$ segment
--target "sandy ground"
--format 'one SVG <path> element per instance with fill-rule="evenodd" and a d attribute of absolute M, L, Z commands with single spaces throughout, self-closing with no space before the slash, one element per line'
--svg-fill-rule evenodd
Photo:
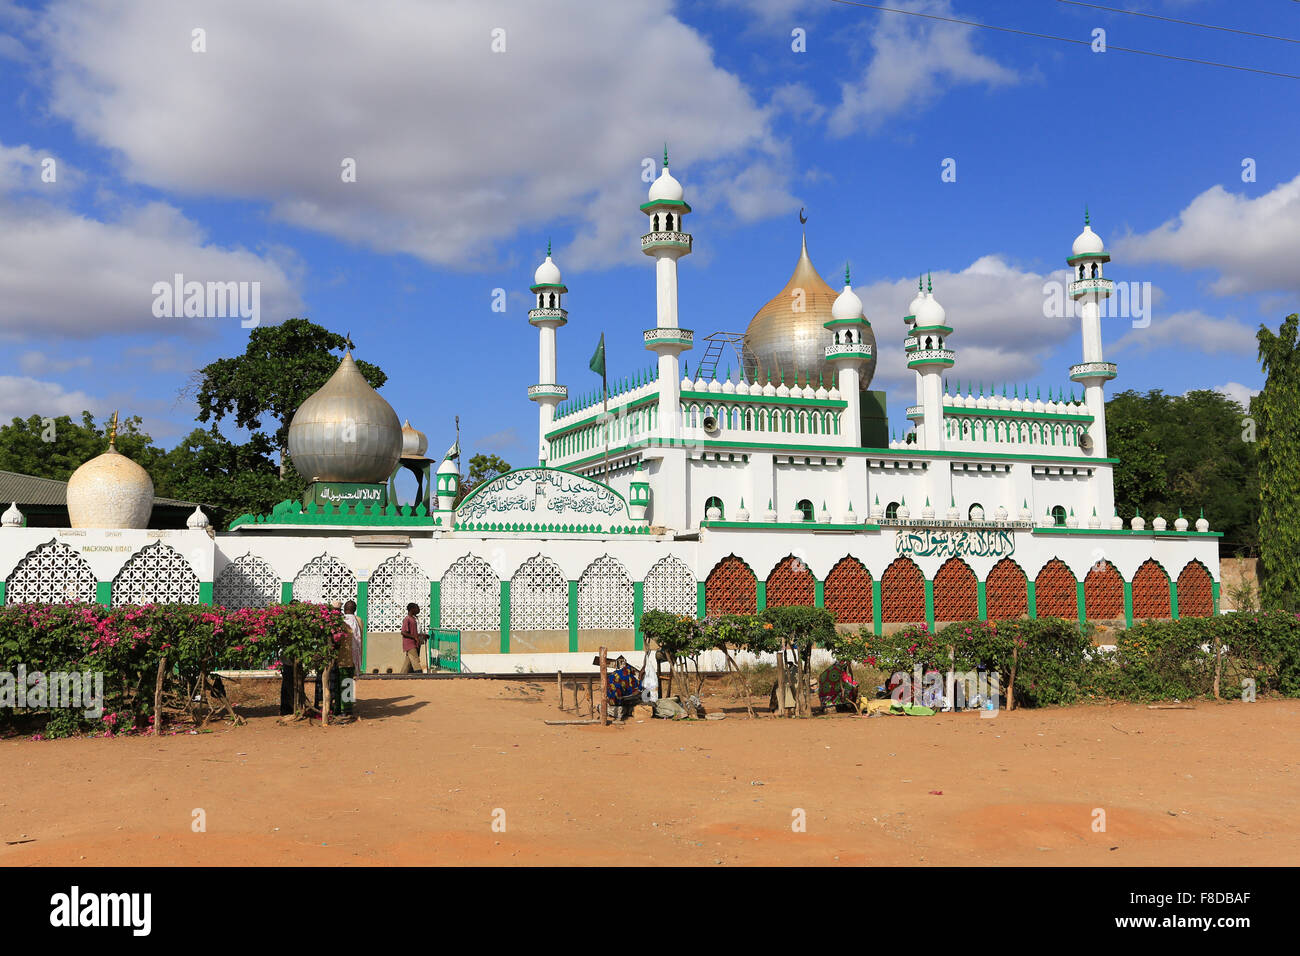
<path fill-rule="evenodd" d="M 247 726 L 173 737 L 0 742 L 0 862 L 6 865 L 535 864 L 747 865 L 752 864 L 1275 865 L 1300 863 L 1300 701 L 1197 703 L 1194 710 L 1152 710 L 1136 704 L 1009 712 L 988 720 L 975 713 L 924 718 L 835 716 L 806 720 L 746 719 L 726 693 L 705 702 L 729 712 L 724 721 L 633 721 L 621 726 L 546 726 L 545 719 L 559 719 L 554 682 L 372 680 L 359 683 L 358 722 L 335 727 L 277 724 L 267 685 L 242 687 Z M 192 832 L 195 809 L 205 815 L 206 832 Z M 1105 832 L 1094 831 L 1097 809 L 1105 812 Z"/>

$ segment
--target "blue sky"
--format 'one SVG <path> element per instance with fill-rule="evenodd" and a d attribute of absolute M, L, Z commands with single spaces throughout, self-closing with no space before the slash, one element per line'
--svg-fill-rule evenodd
<path fill-rule="evenodd" d="M 242 350 L 247 333 L 236 318 L 155 318 L 152 285 L 182 271 L 188 280 L 260 282 L 264 323 L 299 314 L 355 338 L 359 354 L 389 373 L 382 394 L 442 452 L 459 413 L 467 452 L 492 451 L 519 465 L 535 456 L 536 332 L 526 323 L 527 287 L 549 237 L 569 288 L 570 323 L 559 332 L 559 378 L 575 394 L 599 385 L 586 363 L 603 330 L 613 377 L 651 364 L 639 333 L 654 324 L 653 262 L 639 253 L 644 162 L 669 142 L 673 171 L 685 187 L 696 251 L 680 265 L 681 324 L 697 332 L 738 331 L 786 282 L 799 250 L 798 209 L 806 207 L 812 260 L 833 285 L 847 258 L 880 344 L 876 387 L 885 387 L 896 426 L 914 393 L 901 353 L 902 320 L 918 270 L 930 270 L 954 331 L 954 380 L 1068 389 L 1067 366 L 1081 359 L 1077 321 L 1043 316 L 1043 283 L 1060 278 L 1086 203 L 1113 256 L 1108 275 L 1154 289 L 1150 326 L 1107 318 L 1104 347 L 1121 372 L 1113 388 L 1222 388 L 1240 399 L 1261 386 L 1253 331 L 1298 309 L 1300 228 L 1300 81 L 977 29 L 820 0 L 761 0 L 511 3 L 344 2 L 0 2 L 0 343 L 0 415 L 138 413 L 165 447 L 193 428 L 194 403 L 182 392 L 198 365 Z M 1086 41 L 1101 27 L 1109 44 L 1295 74 L 1297 45 L 1054 2 L 899 1 L 892 6 Z M 1300 4 L 1113 0 L 1110 7 L 1300 38 Z M 491 310 L 495 288 L 508 290 L 506 313 Z M 955 160 L 956 182 L 941 181 L 944 159 Z M 341 179 L 344 160 L 356 160 L 356 183 Z M 41 181 L 52 157 L 57 179 Z"/>

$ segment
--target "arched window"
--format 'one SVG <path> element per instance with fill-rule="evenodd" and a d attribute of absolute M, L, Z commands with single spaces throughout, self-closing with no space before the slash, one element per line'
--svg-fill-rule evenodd
<path fill-rule="evenodd" d="M 1099 269 L 1098 264 L 1094 262 L 1091 266 L 1091 278 L 1097 278 L 1099 274 Z"/>
<path fill-rule="evenodd" d="M 968 510 L 968 520 L 977 520 L 976 515 L 976 510 L 978 509 L 982 518 L 984 511 L 983 506 L 977 502 L 972 504 Z"/>
<path fill-rule="evenodd" d="M 199 579 L 186 558 L 178 551 L 158 540 L 142 548 L 125 563 L 113 581 L 111 593 L 111 602 L 113 606 L 153 603 L 163 604 L 180 603 L 195 604 L 199 602 Z"/>
<path fill-rule="evenodd" d="M 803 521 L 813 521 L 815 516 L 813 503 L 808 499 L 802 499 L 798 501 L 796 508 L 802 513 Z"/>
<path fill-rule="evenodd" d="M 713 508 L 717 508 L 719 512 L 719 519 L 725 518 L 725 512 L 722 499 L 716 496 L 710 496 L 705 503 L 705 512 L 707 517 L 708 511 Z"/>
<path fill-rule="evenodd" d="M 1061 505 L 1057 505 L 1052 507 L 1050 512 L 1055 526 L 1061 527 L 1065 526 L 1067 513 L 1065 508 Z"/>
<path fill-rule="evenodd" d="M 900 506 L 898 502 L 891 502 L 886 506 L 885 513 L 886 519 L 895 520 L 898 518 L 898 511 Z"/>

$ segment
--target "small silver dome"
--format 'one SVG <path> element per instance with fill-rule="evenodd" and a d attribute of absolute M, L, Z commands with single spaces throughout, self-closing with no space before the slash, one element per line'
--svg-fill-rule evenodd
<path fill-rule="evenodd" d="M 386 481 L 396 468 L 403 449 L 402 427 L 394 410 L 365 380 L 348 351 L 335 372 L 322 388 L 304 401 L 295 414 L 288 431 L 288 449 L 296 470 L 309 480 L 373 483 Z"/>
<path fill-rule="evenodd" d="M 403 443 L 402 450 L 402 458 L 420 458 L 424 457 L 428 447 L 428 440 L 427 435 L 410 425 L 409 419 L 403 423 L 402 434 Z"/>

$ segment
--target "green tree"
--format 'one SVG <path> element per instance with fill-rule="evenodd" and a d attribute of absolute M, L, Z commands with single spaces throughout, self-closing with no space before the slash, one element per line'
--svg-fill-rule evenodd
<path fill-rule="evenodd" d="M 1295 611 L 1300 603 L 1300 432 L 1297 428 L 1297 416 L 1300 412 L 1300 347 L 1297 343 L 1298 315 L 1292 312 L 1283 322 L 1277 335 L 1262 324 L 1257 334 L 1259 360 L 1267 377 L 1263 391 L 1253 399 L 1251 410 L 1257 427 L 1259 466 L 1259 517 L 1261 604 L 1265 607 Z"/>
<path fill-rule="evenodd" d="M 1213 390 L 1194 390 L 1178 397 L 1155 390 L 1144 393 L 1125 391 L 1115 394 L 1107 403 L 1108 454 L 1120 460 L 1114 471 L 1115 496 L 1120 515 L 1128 521 L 1139 508 L 1148 521 L 1159 514 L 1172 524 L 1180 508 L 1189 521 L 1195 521 L 1203 507 L 1214 531 L 1223 531 L 1222 548 L 1227 554 L 1256 555 L 1258 548 L 1258 472 L 1256 446 L 1243 438 L 1244 409 L 1235 401 Z"/>
<path fill-rule="evenodd" d="M 91 411 L 82 411 L 79 424 L 66 415 L 46 419 L 39 415 L 13 419 L 10 424 L 0 426 L 0 469 L 28 475 L 66 481 L 80 464 L 108 451 L 108 417 L 98 426 Z M 162 451 L 154 446 L 152 438 L 142 430 L 142 420 L 138 415 L 118 420 L 115 448 L 153 474 Z"/>
<path fill-rule="evenodd" d="M 280 479 L 269 441 L 264 435 L 254 434 L 246 444 L 234 444 L 213 428 L 194 430 L 161 458 L 154 472 L 156 491 L 160 495 L 204 503 L 210 510 L 209 517 L 215 527 L 224 528 L 236 517 L 245 513 L 268 513 L 275 504 L 286 498 L 301 496 L 306 481 L 290 468 L 287 480 Z"/>
<path fill-rule="evenodd" d="M 251 331 L 244 354 L 216 360 L 197 371 L 194 386 L 199 410 L 198 421 L 218 423 L 230 415 L 238 427 L 267 436 L 271 447 L 280 455 L 281 477 L 289 478 L 286 454 L 288 427 L 297 408 L 326 382 L 338 367 L 339 357 L 332 353 L 349 348 L 349 339 L 302 318 L 292 318 L 279 325 L 261 326 Z M 388 378 L 377 365 L 358 360 L 357 365 L 366 381 L 374 388 L 380 388 Z"/>
<path fill-rule="evenodd" d="M 502 474 L 511 470 L 511 465 L 497 455 L 480 453 L 475 455 L 470 459 L 468 477 L 462 478 L 456 505 L 478 486 Z"/>

